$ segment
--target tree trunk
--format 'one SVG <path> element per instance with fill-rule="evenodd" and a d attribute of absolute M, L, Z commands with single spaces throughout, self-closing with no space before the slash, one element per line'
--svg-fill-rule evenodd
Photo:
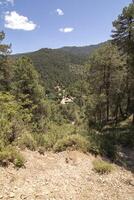
<path fill-rule="evenodd" d="M 106 110 L 107 116 L 107 123 L 109 120 L 109 92 L 107 95 L 107 103 L 106 108 L 107 106 Z"/>
<path fill-rule="evenodd" d="M 121 104 L 119 104 L 120 114 L 122 118 L 124 118 L 124 114 L 122 110 Z"/>
<path fill-rule="evenodd" d="M 119 107 L 117 103 L 115 111 L 115 119 L 117 125 L 118 119 L 118 109 Z"/>

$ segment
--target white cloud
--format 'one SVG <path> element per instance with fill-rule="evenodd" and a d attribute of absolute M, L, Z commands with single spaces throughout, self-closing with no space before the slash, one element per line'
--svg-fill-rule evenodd
<path fill-rule="evenodd" d="M 12 3 L 10 4 L 14 5 L 14 0 L 6 0 L 7 3 Z"/>
<path fill-rule="evenodd" d="M 63 16 L 64 14 L 63 9 L 62 11 L 59 7 L 56 11 L 56 12 L 59 16 Z"/>
<path fill-rule="evenodd" d="M 0 0 L 0 5 L 6 5 L 11 4 L 13 7 L 14 3 L 14 0 Z"/>
<path fill-rule="evenodd" d="M 11 11 L 13 12 L 6 12 L 5 17 L 5 27 L 10 29 L 14 29 L 15 31 L 15 29 L 20 30 L 31 31 L 35 29 L 37 25 L 28 19 L 26 16 L 20 15 L 15 11 Z"/>
<path fill-rule="evenodd" d="M 64 33 L 68 33 L 74 31 L 74 28 L 72 27 L 67 27 L 63 28 L 60 28 L 59 31 Z"/>

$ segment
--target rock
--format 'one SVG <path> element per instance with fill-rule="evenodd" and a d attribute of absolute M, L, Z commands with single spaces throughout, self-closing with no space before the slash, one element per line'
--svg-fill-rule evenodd
<path fill-rule="evenodd" d="M 90 177 L 87 177 L 86 179 L 88 182 L 91 181 Z"/>
<path fill-rule="evenodd" d="M 134 186 L 134 180 L 130 180 L 130 185 Z"/>
<path fill-rule="evenodd" d="M 14 198 L 15 196 L 15 194 L 13 192 L 9 194 L 10 199 L 11 198 Z"/>
<path fill-rule="evenodd" d="M 129 180 L 125 181 L 126 184 L 129 185 L 134 186 L 134 180 Z"/>
<path fill-rule="evenodd" d="M 16 186 L 13 188 L 16 190 L 19 188 Z"/>
<path fill-rule="evenodd" d="M 27 199 L 27 196 L 21 194 L 20 198 L 23 200 Z"/>
<path fill-rule="evenodd" d="M 48 195 L 49 195 L 50 192 L 49 191 L 45 191 L 45 194 Z"/>
<path fill-rule="evenodd" d="M 0 195 L 0 199 L 3 199 L 3 197 L 4 196 Z"/>

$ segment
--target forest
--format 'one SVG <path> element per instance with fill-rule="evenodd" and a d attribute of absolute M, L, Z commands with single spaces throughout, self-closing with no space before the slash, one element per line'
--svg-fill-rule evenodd
<path fill-rule="evenodd" d="M 118 157 L 118 149 L 126 147 L 132 149 L 134 146 L 134 4 L 132 3 L 125 7 L 113 23 L 113 30 L 111 30 L 111 35 L 112 39 L 96 46 L 82 48 L 76 48 L 46 49 L 42 49 L 33 53 L 12 55 L 11 45 L 5 44 L 4 41 L 6 35 L 1 29 L 0 36 L 0 166 L 8 166 L 11 162 L 18 168 L 24 166 L 25 160 L 20 151 L 27 148 L 33 151 L 38 151 L 42 154 L 46 151 L 60 152 L 69 149 L 79 150 L 85 153 L 89 152 L 95 155 L 99 155 L 107 157 L 113 162 L 119 162 Z"/>

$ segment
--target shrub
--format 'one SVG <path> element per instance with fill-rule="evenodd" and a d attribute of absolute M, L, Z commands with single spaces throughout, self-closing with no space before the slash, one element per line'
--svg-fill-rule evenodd
<path fill-rule="evenodd" d="M 19 104 L 20 103 L 17 103 L 14 96 L 13 96 L 9 93 L 4 93 L 0 92 L 0 137 L 7 145 L 11 143 L 17 138 L 19 133 L 21 132 L 23 128 L 23 124 L 21 118 L 21 108 Z"/>
<path fill-rule="evenodd" d="M 113 161 L 116 159 L 116 140 L 115 135 L 117 135 L 113 132 L 100 132 L 95 130 L 91 130 L 90 132 L 89 139 L 91 144 L 90 147 L 90 152 L 96 155 L 99 154 L 103 156 L 105 156 L 109 158 Z"/>
<path fill-rule="evenodd" d="M 5 147 L 1 152 L 0 150 L 0 165 L 3 166 L 8 166 L 10 162 L 14 164 L 16 167 L 20 167 L 24 166 L 24 163 L 25 161 L 23 157 L 15 148 L 11 146 L 9 146 Z"/>
<path fill-rule="evenodd" d="M 110 173 L 113 169 L 113 165 L 105 161 L 101 160 L 95 160 L 93 163 L 94 170 L 98 173 L 101 174 L 106 174 Z"/>
<path fill-rule="evenodd" d="M 34 139 L 36 142 L 38 147 L 44 147 L 44 134 L 36 133 L 38 134 L 34 134 Z"/>
<path fill-rule="evenodd" d="M 21 139 L 20 137 L 18 141 L 18 146 L 23 149 L 26 148 L 27 148 L 33 151 L 36 150 L 37 144 L 34 138 L 30 133 L 25 133 L 27 134 L 22 135 Z"/>
<path fill-rule="evenodd" d="M 94 143 L 90 143 L 89 152 L 94 155 L 96 156 L 99 155 L 100 151 L 98 146 Z"/>
<path fill-rule="evenodd" d="M 3 140 L 0 139 L 0 150 L 1 152 L 4 147 L 4 143 Z"/>
<path fill-rule="evenodd" d="M 44 134 L 36 134 L 35 133 L 34 138 L 36 142 L 38 147 L 42 149 L 44 150 L 42 151 L 48 150 L 52 150 L 53 148 L 53 147 L 59 138 L 61 138 L 60 132 L 59 134 L 56 132 L 55 131 L 51 132 L 49 131 L 48 133 Z"/>
<path fill-rule="evenodd" d="M 10 157 L 9 152 L 8 152 L 5 150 L 4 150 L 0 152 L 0 165 L 5 167 L 6 166 L 10 165 L 9 164 Z"/>
<path fill-rule="evenodd" d="M 39 147 L 43 147 L 47 150 L 53 150 L 54 145 L 56 144 L 58 140 L 62 139 L 65 135 L 71 135 L 74 130 L 74 126 L 73 126 L 69 124 L 58 125 L 54 123 L 50 122 L 47 125 L 47 133 L 41 134 L 35 134 L 34 137 L 37 142 L 37 144 Z"/>
<path fill-rule="evenodd" d="M 89 143 L 83 136 L 76 134 L 78 135 L 69 135 L 62 138 L 63 139 L 58 140 L 54 146 L 54 151 L 56 152 L 60 152 L 65 150 L 70 147 L 71 148 L 74 150 L 81 150 L 83 152 L 87 152 L 89 148 Z"/>
<path fill-rule="evenodd" d="M 21 154 L 17 153 L 15 158 L 13 162 L 13 164 L 16 166 L 14 167 L 20 168 L 24 166 L 25 160 L 23 156 Z"/>

